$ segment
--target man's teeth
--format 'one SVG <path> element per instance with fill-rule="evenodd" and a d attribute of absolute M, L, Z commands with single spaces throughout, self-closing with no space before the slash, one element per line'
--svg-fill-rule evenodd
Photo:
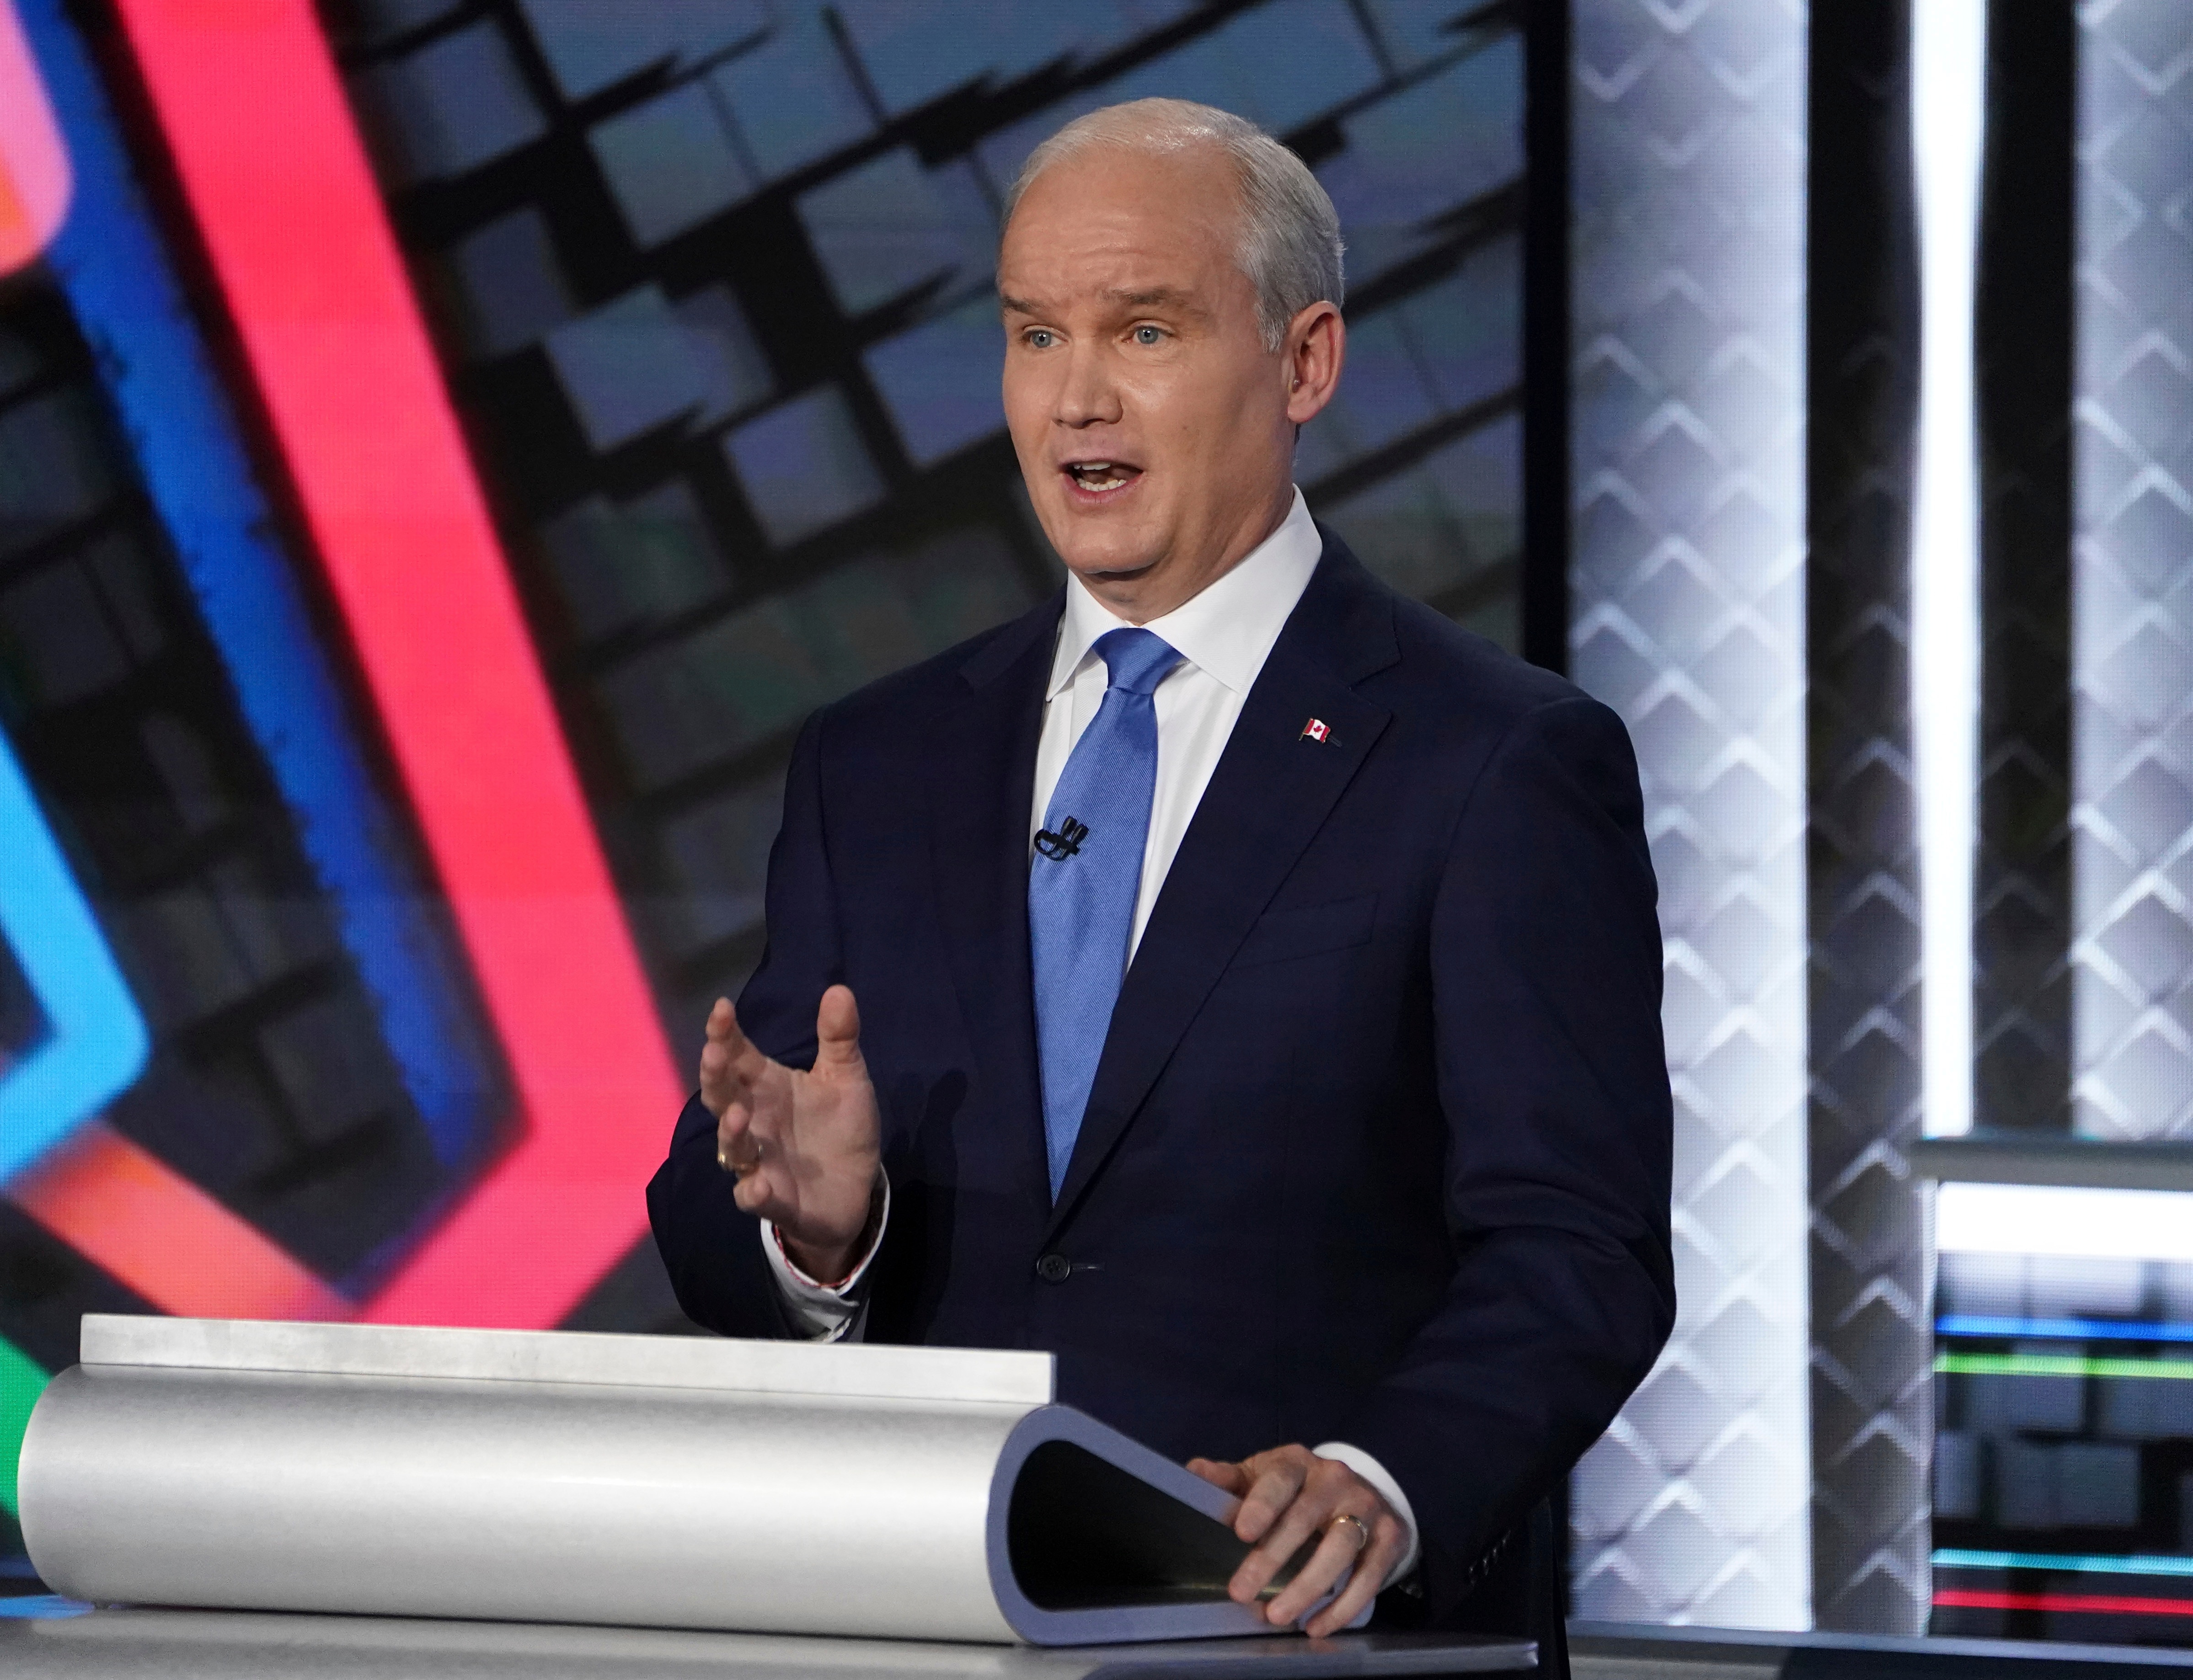
<path fill-rule="evenodd" d="M 1114 462 L 1085 462 L 1073 465 L 1068 470 L 1084 489 L 1098 491 L 1108 490 L 1119 487 L 1126 482 L 1127 474 L 1119 470 Z"/>

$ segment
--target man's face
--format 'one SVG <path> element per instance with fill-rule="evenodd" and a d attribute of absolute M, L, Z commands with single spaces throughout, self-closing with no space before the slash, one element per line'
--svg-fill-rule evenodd
<path fill-rule="evenodd" d="M 1225 570 L 1271 530 L 1285 512 L 1293 443 L 1289 351 L 1267 351 L 1260 339 L 1254 290 L 1234 260 L 1240 218 L 1231 160 L 1213 146 L 1154 156 L 1099 146 L 1046 169 L 1022 197 L 1000 250 L 999 280 L 1007 341 L 1002 395 L 1011 435 L 1038 517 L 1062 558 L 1118 611 L 1139 620 L 1168 610 Z"/>

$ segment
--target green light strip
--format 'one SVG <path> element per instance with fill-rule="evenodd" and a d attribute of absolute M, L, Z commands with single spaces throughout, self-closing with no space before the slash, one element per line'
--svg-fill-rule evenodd
<path fill-rule="evenodd" d="M 1945 1353 L 1938 1355 L 1932 1367 L 1938 1374 L 1990 1375 L 2193 1379 L 2193 1360 L 2139 1359 L 2025 1354 L 1984 1354 Z"/>
<path fill-rule="evenodd" d="M 0 1339 L 0 1503 L 11 1513 L 17 1511 L 17 1471 L 20 1449 L 32 1409 L 49 1380 L 48 1372 L 11 1344 Z"/>

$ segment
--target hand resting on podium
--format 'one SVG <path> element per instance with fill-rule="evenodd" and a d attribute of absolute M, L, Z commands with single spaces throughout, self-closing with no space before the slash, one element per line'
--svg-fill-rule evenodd
<path fill-rule="evenodd" d="M 1347 1465 L 1297 1443 L 1258 1454 L 1236 1464 L 1194 1458 L 1186 1468 L 1243 1501 L 1233 1523 L 1236 1536 L 1255 1546 L 1228 1582 L 1228 1595 L 1240 1603 L 1252 1604 L 1289 1560 L 1314 1539 L 1317 1546 L 1286 1586 L 1263 1607 L 1267 1620 L 1277 1627 L 1297 1624 L 1311 1637 L 1324 1637 L 1346 1627 L 1383 1586 L 1408 1546 L 1407 1528 L 1376 1488 Z M 1302 1619 L 1353 1567 L 1343 1591 L 1305 1623 Z"/>
<path fill-rule="evenodd" d="M 774 1223 L 793 1261 L 816 1280 L 833 1284 L 850 1273 L 861 1259 L 879 1188 L 879 1122 L 875 1094 L 859 1044 L 859 1014 L 851 989 L 839 984 L 824 991 L 817 1012 L 817 1054 L 811 1071 L 790 1068 L 764 1055 L 741 1031 L 731 1002 L 719 997 L 711 1012 L 700 1062 L 700 1095 L 717 1121 L 718 1162 L 738 1176 L 733 1196 L 741 1210 Z"/>

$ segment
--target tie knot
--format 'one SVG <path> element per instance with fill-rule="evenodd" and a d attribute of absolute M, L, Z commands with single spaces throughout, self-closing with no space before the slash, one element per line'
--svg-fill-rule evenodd
<path fill-rule="evenodd" d="M 1142 628 L 1124 628 L 1108 632 L 1096 639 L 1094 648 L 1107 664 L 1110 688 L 1147 695 L 1182 659 L 1182 655 L 1155 633 Z"/>

